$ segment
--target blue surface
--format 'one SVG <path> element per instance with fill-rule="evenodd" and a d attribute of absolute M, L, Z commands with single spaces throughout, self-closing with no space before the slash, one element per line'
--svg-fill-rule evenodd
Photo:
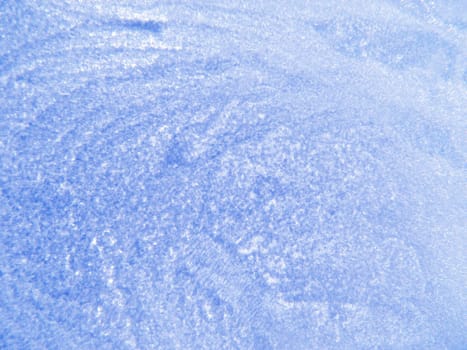
<path fill-rule="evenodd" d="M 0 349 L 429 349 L 467 349 L 467 2 L 460 0 L 438 1 L 376 1 L 372 0 L 274 1 L 0 1 Z"/>

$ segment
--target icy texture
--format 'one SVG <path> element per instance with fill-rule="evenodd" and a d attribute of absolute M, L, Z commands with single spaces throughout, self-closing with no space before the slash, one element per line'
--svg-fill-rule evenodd
<path fill-rule="evenodd" d="M 296 1 L 289 0 L 221 1 L 32 1 L 0 1 L 0 349 L 404 349 L 467 349 L 467 2 L 463 0 L 409 1 L 346 0 Z"/>

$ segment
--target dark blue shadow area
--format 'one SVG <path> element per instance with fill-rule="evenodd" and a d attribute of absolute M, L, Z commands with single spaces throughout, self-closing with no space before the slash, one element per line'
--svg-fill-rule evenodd
<path fill-rule="evenodd" d="M 160 22 L 148 20 L 149 21 L 139 20 L 115 20 L 108 23 L 114 27 L 119 27 L 125 29 L 139 31 L 146 31 L 150 32 L 154 34 L 159 34 L 162 30 L 164 24 Z"/>

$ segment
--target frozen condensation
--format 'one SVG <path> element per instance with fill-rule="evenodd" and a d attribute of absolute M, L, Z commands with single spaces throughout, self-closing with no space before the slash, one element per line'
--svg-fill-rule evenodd
<path fill-rule="evenodd" d="M 467 2 L 463 0 L 316 0 L 280 0 L 80 1 L 0 0 L 0 349 L 252 349 L 256 350 L 387 349 L 467 349 Z"/>

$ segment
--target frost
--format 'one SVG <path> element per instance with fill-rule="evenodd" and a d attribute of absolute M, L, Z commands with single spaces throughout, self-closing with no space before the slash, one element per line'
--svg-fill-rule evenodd
<path fill-rule="evenodd" d="M 431 1 L 361 0 L 337 1 L 137 1 L 1 1 L 0 14 L 0 349 L 21 349 L 463 349 L 467 343 L 466 177 L 467 43 L 465 0 Z"/>

